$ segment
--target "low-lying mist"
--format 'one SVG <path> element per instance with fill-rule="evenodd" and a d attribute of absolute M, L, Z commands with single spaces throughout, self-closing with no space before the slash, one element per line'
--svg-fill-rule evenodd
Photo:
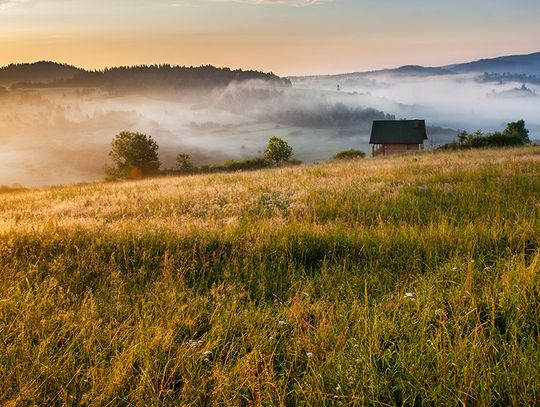
<path fill-rule="evenodd" d="M 531 133 L 531 138 L 540 133 L 540 90 L 538 86 L 527 85 L 528 93 L 520 90 L 521 84 L 480 83 L 473 76 L 461 75 L 425 77 L 381 76 L 367 76 L 293 78 L 293 88 L 278 87 L 257 81 L 234 83 L 225 88 L 194 93 L 189 96 L 172 92 L 132 93 L 113 94 L 99 89 L 58 88 L 12 89 L 0 92 L 0 184 L 11 185 L 40 186 L 101 180 L 112 138 L 120 131 L 130 130 L 148 133 L 158 142 L 160 157 L 164 168 L 173 168 L 177 153 L 189 153 L 196 165 L 220 163 L 227 160 L 251 157 L 261 154 L 269 137 L 276 136 L 285 139 L 293 146 L 296 158 L 308 162 L 326 160 L 339 151 L 354 147 L 369 153 L 369 136 L 372 120 L 387 118 L 426 118 L 433 137 L 427 146 L 446 142 L 455 136 L 455 129 L 475 130 L 479 128 L 489 131 L 503 128 L 506 122 L 524 118 Z"/>

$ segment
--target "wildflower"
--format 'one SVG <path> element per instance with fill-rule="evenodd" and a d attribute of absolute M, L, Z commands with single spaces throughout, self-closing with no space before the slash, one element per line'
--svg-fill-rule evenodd
<path fill-rule="evenodd" d="M 314 354 L 312 352 L 308 352 L 307 354 L 307 358 L 310 359 L 314 358 Z"/>
<path fill-rule="evenodd" d="M 206 357 L 204 358 L 211 358 L 213 355 L 214 354 L 210 351 L 205 351 L 203 355 Z"/>
<path fill-rule="evenodd" d="M 286 324 L 286 322 L 282 320 L 281 320 L 277 323 L 281 326 L 285 326 Z"/>
<path fill-rule="evenodd" d="M 335 389 L 337 391 L 341 391 L 341 387 L 340 384 L 338 384 Z"/>
<path fill-rule="evenodd" d="M 198 341 L 194 340 L 189 340 L 188 343 L 191 349 L 195 349 L 203 344 L 203 341 L 201 340 Z"/>
<path fill-rule="evenodd" d="M 409 299 L 411 301 L 415 301 L 416 299 L 414 294 L 409 292 L 408 292 L 404 295 L 403 299 Z"/>

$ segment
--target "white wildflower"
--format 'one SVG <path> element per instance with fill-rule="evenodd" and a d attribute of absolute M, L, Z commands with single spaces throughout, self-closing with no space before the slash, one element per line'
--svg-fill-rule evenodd
<path fill-rule="evenodd" d="M 307 353 L 307 358 L 310 359 L 314 358 L 314 353 L 310 352 Z"/>
<path fill-rule="evenodd" d="M 281 320 L 277 323 L 281 326 L 285 326 L 286 324 L 286 322 L 282 320 Z"/>
<path fill-rule="evenodd" d="M 410 292 L 408 292 L 404 295 L 403 299 L 409 299 L 411 301 L 415 301 L 416 299 L 414 294 Z"/>

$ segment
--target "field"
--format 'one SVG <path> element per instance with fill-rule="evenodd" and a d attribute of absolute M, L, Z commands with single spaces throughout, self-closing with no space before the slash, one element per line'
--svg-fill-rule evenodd
<path fill-rule="evenodd" d="M 540 405 L 540 147 L 518 149 L 433 153 L 230 174 L 186 176 L 127 183 L 91 184 L 0 194 L 0 403 L 8 406 L 45 405 L 452 405 Z"/>

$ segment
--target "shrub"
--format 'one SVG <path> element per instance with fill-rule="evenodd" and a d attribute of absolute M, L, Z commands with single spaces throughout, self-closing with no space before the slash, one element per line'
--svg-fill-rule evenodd
<path fill-rule="evenodd" d="M 366 155 L 365 153 L 359 150 L 355 149 L 349 149 L 340 152 L 336 154 L 332 157 L 332 159 L 337 160 L 347 160 L 364 158 Z"/>
<path fill-rule="evenodd" d="M 262 157 L 256 157 L 252 158 L 243 160 L 230 160 L 226 162 L 221 166 L 223 170 L 228 171 L 255 170 L 265 168 L 269 166 L 269 163 Z"/>
<path fill-rule="evenodd" d="M 492 147 L 521 146 L 531 143 L 528 136 L 529 132 L 525 127 L 525 123 L 522 119 L 518 121 L 508 123 L 506 128 L 504 131 L 484 134 L 481 130 L 471 133 L 464 131 L 458 133 L 458 140 L 441 146 L 438 148 L 446 150 L 452 149 Z"/>

